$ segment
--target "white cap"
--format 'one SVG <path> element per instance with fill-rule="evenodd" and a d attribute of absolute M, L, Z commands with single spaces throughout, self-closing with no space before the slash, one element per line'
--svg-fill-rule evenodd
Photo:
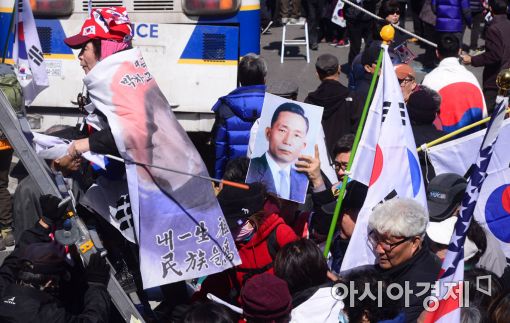
<path fill-rule="evenodd" d="M 451 237 L 454 230 L 455 225 L 457 218 L 456 216 L 452 216 L 443 221 L 437 222 L 429 222 L 426 232 L 430 239 L 438 244 L 447 245 L 450 243 Z"/>
<path fill-rule="evenodd" d="M 452 216 L 440 222 L 429 222 L 426 232 L 430 239 L 436 243 L 444 245 L 449 245 L 455 226 L 457 220 L 457 216 Z M 466 238 L 464 245 L 464 262 L 474 257 L 479 250 L 477 246 L 470 239 Z"/>

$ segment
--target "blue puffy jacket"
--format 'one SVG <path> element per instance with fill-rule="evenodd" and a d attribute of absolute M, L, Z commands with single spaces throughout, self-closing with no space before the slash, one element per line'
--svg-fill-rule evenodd
<path fill-rule="evenodd" d="M 226 96 L 219 98 L 217 102 L 212 109 L 216 115 L 215 124 L 213 128 L 216 160 L 215 165 L 215 178 L 222 178 L 226 164 L 229 160 L 239 157 L 246 156 L 249 141 L 250 131 L 253 124 L 260 116 L 266 89 L 265 85 L 241 86 Z"/>
<path fill-rule="evenodd" d="M 464 28 L 464 24 L 471 25 L 471 17 L 469 0 L 432 0 L 431 2 L 432 8 L 437 17 L 436 20 L 436 31 L 441 32 L 457 33 L 462 32 Z"/>

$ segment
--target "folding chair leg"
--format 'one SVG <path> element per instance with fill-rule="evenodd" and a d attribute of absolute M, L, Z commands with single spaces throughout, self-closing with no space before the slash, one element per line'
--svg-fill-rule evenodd
<path fill-rule="evenodd" d="M 309 41 L 308 26 L 307 21 L 304 26 L 305 26 L 305 31 L 306 49 L 306 55 L 307 63 L 310 63 L 310 59 L 309 52 L 310 51 L 309 46 Z"/>
<path fill-rule="evenodd" d="M 284 24 L 283 29 L 282 37 L 281 54 L 281 64 L 283 64 L 285 52 L 286 33 L 286 24 Z"/>

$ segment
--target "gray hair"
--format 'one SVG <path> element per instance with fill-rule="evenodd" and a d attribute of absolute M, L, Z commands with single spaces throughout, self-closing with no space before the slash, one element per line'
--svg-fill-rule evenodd
<path fill-rule="evenodd" d="M 395 236 L 410 237 L 419 235 L 423 237 L 429 221 L 428 213 L 426 209 L 414 200 L 407 198 L 395 198 L 377 206 L 369 217 L 369 229 L 374 230 L 382 234 L 389 234 Z"/>
<path fill-rule="evenodd" d="M 248 53 L 241 59 L 238 68 L 238 77 L 239 81 L 242 86 L 257 85 L 261 85 L 265 84 L 265 79 L 267 72 L 267 65 L 264 59 L 258 55 L 253 53 Z"/>

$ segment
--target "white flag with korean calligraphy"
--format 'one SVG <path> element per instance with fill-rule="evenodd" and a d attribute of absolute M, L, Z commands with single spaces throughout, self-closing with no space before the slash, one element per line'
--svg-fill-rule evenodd
<path fill-rule="evenodd" d="M 155 165 L 197 175 L 207 175 L 207 170 L 193 144 L 177 121 L 167 101 L 147 67 L 139 50 L 131 49 L 114 54 L 99 62 L 84 79 L 91 101 L 107 118 L 119 152 L 126 164 L 130 203 L 135 231 L 140 250 L 140 266 L 144 289 L 170 283 L 214 274 L 241 263 L 237 250 L 209 181 L 148 166 L 135 165 L 129 161 L 150 165 Z"/>

